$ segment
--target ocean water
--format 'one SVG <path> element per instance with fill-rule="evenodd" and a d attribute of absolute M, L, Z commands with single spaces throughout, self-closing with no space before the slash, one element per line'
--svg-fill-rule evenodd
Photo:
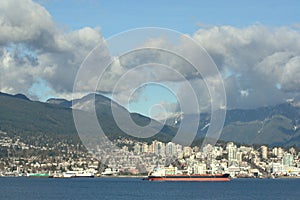
<path fill-rule="evenodd" d="M 101 200 L 134 200 L 139 199 L 148 200 L 153 199 L 157 200 L 164 199 L 181 200 L 204 199 L 282 199 L 300 199 L 300 179 L 235 179 L 228 182 L 154 182 L 144 181 L 139 178 L 97 178 L 91 179 L 87 178 L 77 179 L 61 179 L 23 178 L 2 178 L 0 180 L 0 200 L 19 200 L 23 199 L 30 200 L 34 199 L 53 200 L 59 199 L 70 200 L 100 199 Z"/>

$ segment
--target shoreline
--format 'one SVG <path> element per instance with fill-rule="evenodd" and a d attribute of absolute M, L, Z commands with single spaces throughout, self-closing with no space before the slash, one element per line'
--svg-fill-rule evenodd
<path fill-rule="evenodd" d="M 19 176 L 0 176 L 0 178 L 21 178 L 38 179 L 96 179 L 101 178 L 105 179 L 114 178 L 132 178 L 141 179 L 143 180 L 149 176 L 141 175 L 133 175 L 135 176 L 129 175 L 121 175 L 119 176 L 101 176 L 87 177 L 73 178 L 75 177 L 70 178 L 62 177 L 37 177 Z M 262 177 L 258 178 L 252 177 L 238 177 L 230 178 L 231 182 L 233 180 L 252 179 L 275 179 L 273 180 L 280 179 L 300 179 L 300 176 L 281 176 L 277 177 Z"/>

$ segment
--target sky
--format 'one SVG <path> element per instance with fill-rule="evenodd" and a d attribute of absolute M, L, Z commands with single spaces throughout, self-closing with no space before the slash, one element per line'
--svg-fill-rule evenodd
<path fill-rule="evenodd" d="M 297 106 L 300 100 L 300 22 L 299 1 L 295 0 L 260 1 L 256 0 L 250 1 L 178 1 L 135 1 L 59 0 L 11 0 L 0 2 L 0 91 L 8 93 L 23 93 L 32 99 L 44 101 L 51 97 L 70 99 L 75 96 L 79 97 L 85 94 L 82 90 L 75 95 L 72 90 L 75 78 L 79 68 L 85 58 L 97 44 L 105 44 L 105 40 L 130 29 L 146 27 L 159 27 L 171 29 L 187 35 L 192 38 L 204 47 L 215 63 L 223 78 L 226 93 L 228 109 L 239 108 L 255 108 L 284 102 L 288 99 L 294 99 Z M 153 85 L 134 90 L 138 92 L 128 107 L 131 111 L 149 115 L 152 106 L 159 104 L 165 106 L 165 117 L 180 113 L 178 101 L 187 95 L 186 90 L 181 88 L 178 80 L 173 79 L 173 85 L 177 89 L 173 93 L 164 88 Z M 98 92 L 111 96 L 113 85 L 121 77 L 120 73 L 124 71 L 124 66 L 130 66 L 130 62 L 124 59 L 122 64 L 117 62 L 116 66 L 109 69 L 109 79 L 105 79 L 103 85 Z M 202 100 L 201 111 L 210 108 L 206 104 L 211 102 L 201 79 L 190 78 L 191 72 L 188 67 L 180 69 L 186 78 L 203 88 L 203 92 L 195 94 Z M 160 45 L 164 48 L 171 49 L 175 48 L 156 38 L 150 42 Z M 171 76 L 161 73 L 157 80 L 170 80 Z M 176 47 L 182 51 L 189 51 L 189 47 L 183 43 Z M 122 97 L 122 91 L 130 91 L 130 87 L 125 84 L 118 93 Z M 162 116 L 157 110 L 153 113 L 157 119 Z M 166 60 L 165 54 L 159 54 L 161 61 Z M 135 79 L 147 79 L 146 75 Z M 148 59 L 146 55 L 142 60 Z M 95 84 L 91 82 L 90 88 Z M 85 87 L 90 87 L 88 82 Z"/>
<path fill-rule="evenodd" d="M 110 1 L 85 0 L 61 0 L 47 1 L 43 0 L 39 2 L 50 12 L 55 22 L 74 30 L 87 26 L 96 27 L 101 27 L 101 32 L 105 37 L 109 37 L 120 32 L 130 29 L 140 27 L 151 26 L 169 28 L 185 33 L 192 34 L 201 27 L 220 25 L 231 25 L 237 27 L 243 27 L 259 23 L 269 26 L 290 26 L 299 23 L 300 17 L 298 9 L 299 5 L 298 1 L 291 1 L 279 0 L 273 1 L 269 0 L 263 1 L 256 0 L 248 1 L 231 0 L 227 1 L 222 0 L 208 1 L 185 1 L 175 0 L 161 1 L 157 0 L 151 1 L 140 1 L 136 0 L 122 1 L 118 1 L 114 0 Z"/>

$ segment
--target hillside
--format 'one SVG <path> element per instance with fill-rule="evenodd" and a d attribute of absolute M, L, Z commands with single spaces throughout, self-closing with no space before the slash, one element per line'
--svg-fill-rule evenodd
<path fill-rule="evenodd" d="M 76 134 L 76 130 L 73 123 L 71 109 L 56 105 L 32 101 L 24 96 L 21 99 L 19 94 L 15 96 L 2 93 L 0 93 L 0 129 L 7 132 L 11 134 L 38 133 L 55 135 L 58 134 Z"/>
<path fill-rule="evenodd" d="M 56 100 L 53 99 L 48 101 L 48 103 L 44 103 L 30 100 L 23 95 L 11 95 L 3 93 L 0 93 L 0 129 L 10 134 L 15 134 L 19 135 L 26 134 L 45 134 L 53 136 L 64 135 L 68 135 L 77 136 L 77 131 L 74 124 L 71 105 L 72 103 L 62 99 Z M 105 133 L 109 138 L 113 139 L 120 136 L 127 137 L 127 136 L 123 131 L 119 129 L 112 116 L 111 109 L 111 100 L 101 95 L 96 95 L 96 102 L 97 116 L 101 125 Z M 175 131 L 175 129 L 171 127 L 165 126 L 161 131 L 151 139 L 159 139 L 163 141 L 169 141 L 172 135 Z M 132 118 L 138 124 L 142 124 L 146 125 L 150 120 L 149 118 L 135 113 L 131 113 Z M 91 97 L 89 95 L 75 101 L 75 104 L 84 103 Z M 124 113 L 130 114 L 126 109 L 113 102 L 113 105 L 117 106 Z M 90 116 L 88 112 L 80 111 L 88 120 Z"/>

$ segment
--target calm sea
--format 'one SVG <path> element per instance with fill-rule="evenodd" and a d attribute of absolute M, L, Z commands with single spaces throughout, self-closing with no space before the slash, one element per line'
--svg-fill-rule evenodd
<path fill-rule="evenodd" d="M 148 200 L 153 199 L 157 200 L 164 199 L 180 200 L 203 199 L 300 199 L 300 179 L 235 179 L 229 182 L 152 182 L 144 181 L 138 178 L 114 178 L 74 179 L 55 179 L 21 178 L 0 178 L 0 199 L 6 200 L 35 199 L 51 200 L 62 199 L 66 200 L 89 199 L 113 200 L 124 199 L 132 200 L 139 199 Z"/>

